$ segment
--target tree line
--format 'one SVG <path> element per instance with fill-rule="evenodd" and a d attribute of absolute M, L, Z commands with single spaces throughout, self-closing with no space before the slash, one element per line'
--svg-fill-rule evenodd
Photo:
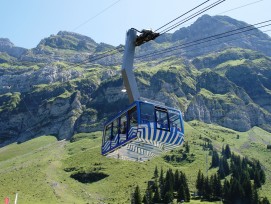
<path fill-rule="evenodd" d="M 231 152 L 229 145 L 223 146 L 220 154 L 214 150 L 212 144 L 208 142 L 202 146 L 212 152 L 212 159 L 210 168 L 218 168 L 217 172 L 209 177 L 204 175 L 199 169 L 196 181 L 196 185 L 197 193 L 193 195 L 199 199 L 210 201 L 221 201 L 225 204 L 270 204 L 269 200 L 266 197 L 262 198 L 259 197 L 258 191 L 265 182 L 266 178 L 265 173 L 260 162 L 257 160 L 250 160 L 246 157 L 242 157 Z M 146 189 L 142 197 L 139 186 L 136 186 L 131 201 L 132 204 L 137 204 L 172 203 L 174 199 L 178 202 L 190 202 L 191 197 L 186 175 L 181 171 L 177 170 L 173 173 L 173 169 L 169 169 L 164 173 L 162 167 L 159 173 L 157 166 L 154 171 L 153 180 L 149 181 Z"/>
<path fill-rule="evenodd" d="M 222 148 L 221 157 L 219 155 L 217 151 L 212 150 L 212 157 L 211 168 L 218 168 L 218 172 L 210 177 L 205 177 L 201 171 L 198 172 L 196 183 L 196 187 L 198 192 L 198 195 L 201 199 L 211 201 L 222 200 L 226 204 L 238 203 L 242 204 L 270 204 L 267 198 L 260 199 L 258 194 L 258 190 L 265 182 L 265 173 L 259 161 L 257 160 L 250 160 L 245 157 L 243 158 L 238 155 L 233 154 L 230 149 L 229 145 L 225 145 L 227 146 Z M 221 179 L 224 179 L 223 186 L 221 183 Z"/>
<path fill-rule="evenodd" d="M 136 204 L 140 204 L 144 203 L 144 204 L 167 203 L 172 203 L 175 198 L 179 202 L 184 202 L 182 201 L 189 202 L 190 200 L 190 191 L 187 183 L 187 179 L 185 174 L 181 171 L 177 170 L 173 173 L 172 169 L 168 169 L 164 177 L 164 172 L 162 168 L 159 173 L 157 166 L 154 171 L 154 180 L 148 182 L 148 184 L 145 192 L 143 197 L 142 199 L 139 187 L 140 186 L 136 186 L 135 190 L 132 196 L 131 203 Z"/>

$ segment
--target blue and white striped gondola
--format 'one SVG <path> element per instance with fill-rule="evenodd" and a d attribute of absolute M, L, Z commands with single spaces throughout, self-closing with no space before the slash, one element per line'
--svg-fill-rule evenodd
<path fill-rule="evenodd" d="M 180 111 L 175 109 L 150 102 L 136 101 L 127 108 L 127 109 L 119 113 L 118 115 L 107 122 L 104 127 L 102 147 L 102 154 L 110 157 L 138 161 L 146 161 L 155 156 L 160 155 L 164 152 L 169 151 L 178 147 L 184 142 L 184 131 L 182 115 Z"/>

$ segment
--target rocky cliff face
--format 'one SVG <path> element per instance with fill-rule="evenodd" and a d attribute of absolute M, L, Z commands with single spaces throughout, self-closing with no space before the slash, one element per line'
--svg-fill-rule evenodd
<path fill-rule="evenodd" d="M 27 67 L 23 70 L 16 70 L 16 68 L 11 72 L 6 72 L 5 69 L 0 67 L 0 71 L 2 71 L 2 75 L 0 75 L 0 87 L 2 87 L 0 90 L 0 95 L 9 92 L 28 92 L 32 90 L 34 86 L 42 84 L 49 84 L 59 82 L 63 83 L 76 78 L 84 76 L 83 75 L 82 71 L 79 71 L 70 69 L 66 69 L 60 66 L 56 65 L 49 65 L 36 70 L 33 68 L 27 68 Z"/>
<path fill-rule="evenodd" d="M 11 111 L 1 111 L 1 117 L 9 120 L 0 120 L 1 132 L 1 146 L 6 144 L 6 142 L 10 142 L 15 141 L 22 142 L 38 136 L 47 135 L 53 135 L 60 139 L 67 139 L 71 138 L 74 132 L 74 126 L 76 121 L 80 116 L 83 112 L 81 103 L 80 102 L 80 92 L 75 92 L 70 96 L 66 98 L 58 97 L 51 101 L 45 102 L 38 106 L 32 107 L 27 105 L 29 100 L 36 100 L 33 98 L 27 98 L 27 96 L 22 96 L 18 108 Z"/>
<path fill-rule="evenodd" d="M 115 47 L 102 43 L 98 44 L 88 37 L 73 33 L 61 31 L 56 35 L 43 39 L 36 48 L 18 53 L 12 53 L 16 48 L 8 39 L 0 40 L 0 146 L 16 141 L 21 142 L 42 135 L 53 135 L 60 139 L 70 139 L 74 133 L 83 132 L 89 132 L 101 129 L 103 122 L 121 110 L 128 105 L 128 97 L 120 91 L 124 87 L 120 74 L 120 64 L 121 54 L 107 56 L 93 62 L 100 54 Z M 207 123 L 215 123 L 235 130 L 246 131 L 255 125 L 271 132 L 271 63 L 270 56 L 271 41 L 269 37 L 259 31 L 254 31 L 253 38 L 242 36 L 230 46 L 239 47 L 226 49 L 229 44 L 221 41 L 219 46 L 203 48 L 199 46 L 194 47 L 194 51 L 186 49 L 182 49 L 182 58 L 177 51 L 158 56 L 137 61 L 135 72 L 140 93 L 142 97 L 162 102 L 166 105 L 181 109 L 184 113 L 186 121 L 195 120 L 200 120 Z M 142 55 L 166 47 L 208 36 L 211 30 L 216 33 L 222 32 L 248 24 L 226 17 L 218 16 L 214 17 L 204 16 L 187 28 L 178 30 L 173 34 L 167 34 L 137 49 L 137 54 Z M 249 46 L 245 46 L 244 42 L 248 42 Z"/>
<path fill-rule="evenodd" d="M 11 56 L 18 58 L 24 54 L 27 50 L 27 49 L 14 46 L 14 44 L 8 39 L 4 38 L 0 38 L 0 52 L 4 52 Z"/>

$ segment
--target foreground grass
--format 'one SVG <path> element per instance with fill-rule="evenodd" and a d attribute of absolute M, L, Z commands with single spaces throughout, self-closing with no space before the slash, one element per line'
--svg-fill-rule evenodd
<path fill-rule="evenodd" d="M 220 151 L 225 144 L 229 144 L 232 150 L 241 155 L 259 159 L 266 171 L 266 183 L 260 191 L 260 196 L 267 196 L 271 201 L 271 175 L 270 171 L 271 167 L 270 151 L 266 150 L 266 144 L 271 144 L 271 134 L 266 132 L 259 128 L 254 128 L 247 132 L 241 133 L 217 126 L 213 125 L 208 125 L 195 121 L 186 124 L 186 141 L 188 141 L 190 146 L 190 154 L 194 155 L 194 161 L 190 163 L 186 161 L 178 164 L 170 164 L 164 161 L 162 157 L 155 158 L 148 162 L 140 163 L 106 158 L 100 155 L 101 132 L 78 134 L 73 138 L 74 142 L 62 141 L 58 141 L 53 137 L 40 137 L 21 144 L 12 144 L 0 149 L 0 199 L 4 199 L 4 197 L 10 197 L 12 202 L 14 201 L 15 193 L 19 192 L 19 198 L 18 203 L 110 203 L 129 203 L 131 195 L 136 185 L 139 185 L 142 193 L 144 193 L 148 181 L 152 179 L 154 170 L 156 166 L 165 170 L 169 168 L 178 169 L 186 173 L 189 183 L 191 193 L 195 191 L 195 183 L 198 170 L 200 169 L 206 174 L 210 175 L 218 170 L 216 169 L 209 169 L 211 160 L 210 152 L 203 150 L 202 145 L 207 138 L 211 140 L 215 148 Z M 102 173 L 108 176 L 96 182 L 90 183 L 82 183 L 70 177 L 73 174 L 79 172 L 90 172 Z M 190 203 L 208 203 L 192 199 Z"/>

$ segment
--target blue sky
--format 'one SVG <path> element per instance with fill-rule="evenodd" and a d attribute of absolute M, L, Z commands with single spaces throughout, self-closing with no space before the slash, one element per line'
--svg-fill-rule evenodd
<path fill-rule="evenodd" d="M 125 38 L 125 33 L 129 28 L 133 27 L 139 30 L 152 28 L 154 30 L 203 2 L 204 0 L 114 0 L 21 0 L 1 0 L 0 19 L 0 38 L 8 38 L 17 46 L 28 48 L 33 48 L 44 38 L 61 31 L 70 31 L 82 34 L 90 37 L 97 42 L 102 42 L 114 45 L 124 44 Z M 252 24 L 271 19 L 271 0 L 226 0 L 225 2 L 205 13 L 212 15 L 227 15 L 236 19 Z M 254 2 L 254 4 L 241 8 L 233 10 L 232 9 L 243 6 Z M 96 15 L 107 8 L 108 9 L 99 15 Z M 211 3 L 217 0 L 210 0 Z M 112 3 L 114 5 L 108 8 Z M 187 26 L 190 24 L 186 24 L 182 26 Z"/>

